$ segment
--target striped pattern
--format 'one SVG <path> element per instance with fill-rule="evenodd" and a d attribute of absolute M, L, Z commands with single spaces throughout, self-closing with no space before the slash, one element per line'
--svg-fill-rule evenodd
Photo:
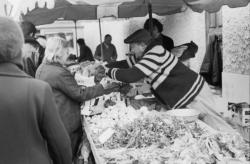
<path fill-rule="evenodd" d="M 164 81 L 168 76 L 170 72 L 174 67 L 177 64 L 178 60 L 175 56 L 171 54 L 167 51 L 162 48 L 162 47 L 157 46 L 154 48 L 146 54 L 144 56 L 135 66 L 139 69 L 146 75 L 151 79 L 151 84 L 153 88 L 153 89 L 157 89 L 158 86 L 164 82 Z"/>
<path fill-rule="evenodd" d="M 133 70 L 135 70 L 142 75 L 143 73 L 149 80 L 150 84 L 152 87 L 152 91 L 157 99 L 163 103 L 171 108 L 180 108 L 184 107 L 192 101 L 199 93 L 203 86 L 205 82 L 203 78 L 195 72 L 191 70 L 180 62 L 177 57 L 173 55 L 160 46 L 156 46 L 153 48 L 143 56 L 141 60 L 136 61 L 134 57 L 127 58 L 127 64 L 130 65 L 131 69 L 138 68 Z M 108 76 L 116 80 L 123 79 L 130 79 L 137 76 L 135 71 L 133 74 L 128 74 L 129 68 L 128 70 L 124 69 L 125 70 L 113 69 L 108 70 Z"/>
<path fill-rule="evenodd" d="M 115 80 L 117 80 L 116 75 L 116 71 L 117 73 L 118 68 L 112 68 L 108 69 L 108 70 L 106 74 L 111 78 Z"/>
<path fill-rule="evenodd" d="M 126 59 L 128 64 L 130 68 L 134 66 L 136 63 L 136 59 L 134 55 L 133 55 L 131 56 L 130 56 Z"/>
<path fill-rule="evenodd" d="M 187 103 L 188 102 L 199 93 L 199 91 L 203 85 L 204 84 L 204 80 L 199 74 L 196 80 L 188 92 L 172 107 L 175 108 L 179 108 L 186 105 Z"/>

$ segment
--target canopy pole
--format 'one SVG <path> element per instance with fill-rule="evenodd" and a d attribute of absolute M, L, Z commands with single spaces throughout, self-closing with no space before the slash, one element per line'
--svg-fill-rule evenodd
<path fill-rule="evenodd" d="M 76 40 L 75 38 L 76 49 L 76 53 L 77 57 L 79 57 L 78 50 L 77 40 L 78 36 L 77 35 L 77 25 L 76 24 L 77 20 L 73 20 L 75 27 L 75 32 Z"/>
<path fill-rule="evenodd" d="M 152 7 L 151 0 L 148 2 L 148 7 L 149 21 L 149 27 L 151 36 L 153 36 L 153 28 L 152 15 Z"/>
<path fill-rule="evenodd" d="M 99 23 L 99 30 L 100 38 L 101 52 L 101 61 L 103 61 L 103 51 L 102 38 L 102 33 L 101 26 L 101 22 L 100 18 L 98 19 Z"/>

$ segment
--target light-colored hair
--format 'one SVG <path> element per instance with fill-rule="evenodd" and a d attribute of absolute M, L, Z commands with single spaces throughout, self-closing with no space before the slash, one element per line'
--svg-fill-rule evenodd
<path fill-rule="evenodd" d="M 0 15 L 0 61 L 4 61 L 5 62 L 12 61 L 13 59 L 20 58 L 22 54 L 22 48 L 24 43 L 24 39 L 22 31 L 20 27 L 17 22 L 8 17 L 1 17 Z"/>
<path fill-rule="evenodd" d="M 44 60 L 43 60 L 44 62 L 53 63 L 58 63 L 62 64 L 66 61 L 63 61 L 64 58 L 63 57 L 69 53 L 65 52 L 66 51 L 68 50 L 68 45 L 66 40 L 61 37 L 57 36 L 52 37 L 48 38 L 46 45 Z"/>

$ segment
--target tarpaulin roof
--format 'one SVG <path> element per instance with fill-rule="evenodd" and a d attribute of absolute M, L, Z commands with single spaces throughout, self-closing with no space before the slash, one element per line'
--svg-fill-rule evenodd
<path fill-rule="evenodd" d="M 115 16 L 119 18 L 141 17 L 148 14 L 148 3 L 151 3 L 152 7 L 152 12 L 158 15 L 168 15 L 173 14 L 184 11 L 188 7 L 192 9 L 193 11 L 198 12 L 206 11 L 211 12 L 217 12 L 223 5 L 227 5 L 233 8 L 246 6 L 250 1 L 250 0 L 49 0 L 54 1 L 54 5 L 50 10 L 46 5 L 40 8 L 41 5 L 36 4 L 34 9 L 30 9 L 27 13 L 23 15 L 23 20 L 28 20 L 32 22 L 37 25 L 52 23 L 59 18 L 63 18 L 65 20 L 86 20 L 97 19 L 103 16 Z M 36 0 L 28 0 L 34 2 L 38 0 Z M 46 3 L 46 0 L 42 1 Z"/>

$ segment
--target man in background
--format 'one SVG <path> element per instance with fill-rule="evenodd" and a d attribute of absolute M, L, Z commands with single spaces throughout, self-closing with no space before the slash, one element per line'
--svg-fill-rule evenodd
<path fill-rule="evenodd" d="M 162 22 L 161 24 L 157 19 L 153 18 L 152 19 L 152 32 L 153 42 L 152 40 L 150 47 L 149 45 L 148 50 L 154 46 L 157 45 L 161 45 L 167 50 L 170 52 L 173 47 L 174 49 L 174 44 L 173 39 L 167 36 L 162 34 L 163 28 Z M 147 19 L 144 24 L 144 29 L 148 31 L 149 33 L 150 31 L 150 23 L 149 19 Z"/>
<path fill-rule="evenodd" d="M 112 36 L 110 34 L 106 34 L 108 35 L 105 35 L 104 41 L 103 43 L 98 45 L 95 52 L 94 58 L 100 61 L 106 62 L 108 63 L 116 61 L 117 57 L 117 52 L 115 46 L 111 43 L 112 39 Z"/>

